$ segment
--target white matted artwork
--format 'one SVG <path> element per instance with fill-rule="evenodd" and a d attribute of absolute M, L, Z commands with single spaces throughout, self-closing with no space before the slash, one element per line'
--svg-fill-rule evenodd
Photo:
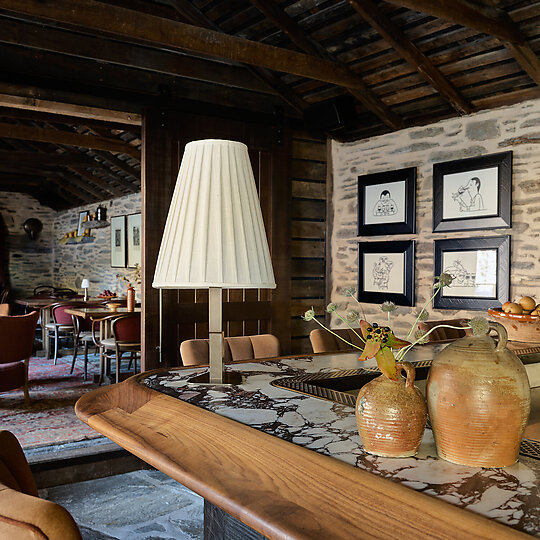
<path fill-rule="evenodd" d="M 496 298 L 497 294 L 497 249 L 488 249 L 486 250 L 444 252 L 442 255 L 442 264 L 445 273 L 452 275 L 453 281 L 449 286 L 442 289 L 442 296 L 453 296 L 477 298 Z"/>
<path fill-rule="evenodd" d="M 499 171 L 497 166 L 489 168 L 443 175 L 443 219 L 457 219 L 498 215 L 498 195 Z"/>
<path fill-rule="evenodd" d="M 141 265 L 141 213 L 127 215 L 127 267 L 134 268 L 136 264 Z"/>
<path fill-rule="evenodd" d="M 389 223 L 404 222 L 406 215 L 406 183 L 404 179 L 403 181 L 391 182 L 365 186 L 365 205 L 364 224 L 369 225 Z"/>
<path fill-rule="evenodd" d="M 405 290 L 404 282 L 405 268 L 405 253 L 363 253 L 364 261 L 364 292 L 382 292 L 400 294 L 404 294 Z"/>
<path fill-rule="evenodd" d="M 117 216 L 111 218 L 111 267 L 118 268 L 126 268 L 126 221 L 125 216 Z"/>

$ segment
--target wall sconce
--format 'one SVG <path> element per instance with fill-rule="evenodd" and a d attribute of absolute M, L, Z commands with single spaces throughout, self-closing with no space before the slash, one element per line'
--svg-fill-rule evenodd
<path fill-rule="evenodd" d="M 29 218 L 24 222 L 23 227 L 30 239 L 35 240 L 37 239 L 39 234 L 43 228 L 43 224 L 39 219 L 35 218 Z"/>

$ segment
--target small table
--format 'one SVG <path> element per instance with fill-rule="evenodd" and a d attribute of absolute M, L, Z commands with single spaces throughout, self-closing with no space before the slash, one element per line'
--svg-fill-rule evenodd
<path fill-rule="evenodd" d="M 64 310 L 66 313 L 86 319 L 93 319 L 100 320 L 100 332 L 101 340 L 110 336 L 110 321 L 117 316 L 120 315 L 132 313 L 141 313 L 141 308 L 137 307 L 132 311 L 128 311 L 126 307 L 121 307 L 113 311 L 111 309 L 99 307 L 91 307 L 87 308 L 81 307 L 77 307 Z M 103 350 L 100 346 L 100 374 L 103 374 Z"/>

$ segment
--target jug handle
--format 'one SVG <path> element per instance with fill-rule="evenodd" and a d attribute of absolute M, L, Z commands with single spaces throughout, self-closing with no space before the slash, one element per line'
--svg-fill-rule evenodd
<path fill-rule="evenodd" d="M 498 335 L 498 342 L 495 349 L 496 352 L 499 352 L 504 349 L 507 343 L 508 339 L 508 334 L 505 327 L 501 324 L 496 322 L 491 322 L 490 320 L 489 325 L 489 329 L 495 331 Z"/>
<path fill-rule="evenodd" d="M 406 374 L 406 385 L 405 383 L 406 388 L 413 388 L 415 380 L 415 369 L 410 362 L 399 362 L 395 364 L 399 374 L 400 370 L 404 370 Z"/>

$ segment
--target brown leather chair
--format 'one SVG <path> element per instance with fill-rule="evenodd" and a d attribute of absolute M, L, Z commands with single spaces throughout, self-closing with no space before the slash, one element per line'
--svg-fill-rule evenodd
<path fill-rule="evenodd" d="M 467 329 L 463 328 L 463 330 L 457 329 L 447 328 L 439 328 L 433 331 L 427 338 L 430 343 L 441 343 L 453 341 L 470 334 Z M 443 320 L 419 322 L 418 327 L 419 330 L 428 331 L 434 327 L 443 324 L 453 326 L 463 326 L 464 319 L 453 319 L 451 320 Z"/>
<path fill-rule="evenodd" d="M 0 538 L 15 540 L 81 540 L 81 535 L 76 523 L 68 511 L 56 503 L 39 498 L 36 485 L 22 449 L 16 437 L 8 431 L 0 431 Z"/>
<path fill-rule="evenodd" d="M 267 358 L 275 357 L 280 355 L 280 343 L 276 336 L 269 334 L 232 337 L 225 338 L 224 343 L 224 361 L 229 362 Z M 193 339 L 181 342 L 180 350 L 183 366 L 209 364 L 209 341 L 206 339 Z"/>
<path fill-rule="evenodd" d="M 318 328 L 311 331 L 310 336 L 310 340 L 314 353 L 324 353 L 346 351 L 354 351 L 359 350 L 349 345 L 326 330 L 321 328 Z M 346 328 L 344 329 L 332 329 L 332 331 L 341 336 L 349 342 L 363 349 L 364 344 L 355 332 L 350 329 Z M 358 334 L 361 335 L 360 329 L 357 329 Z"/>
<path fill-rule="evenodd" d="M 0 316 L 8 316 L 10 313 L 10 304 L 8 303 L 0 303 Z"/>
<path fill-rule="evenodd" d="M 28 391 L 28 372 L 29 360 L 32 355 L 36 327 L 40 312 L 34 311 L 27 315 L 15 316 L 0 316 L 0 356 L 0 392 L 12 390 L 23 387 L 26 403 L 31 403 Z"/>

